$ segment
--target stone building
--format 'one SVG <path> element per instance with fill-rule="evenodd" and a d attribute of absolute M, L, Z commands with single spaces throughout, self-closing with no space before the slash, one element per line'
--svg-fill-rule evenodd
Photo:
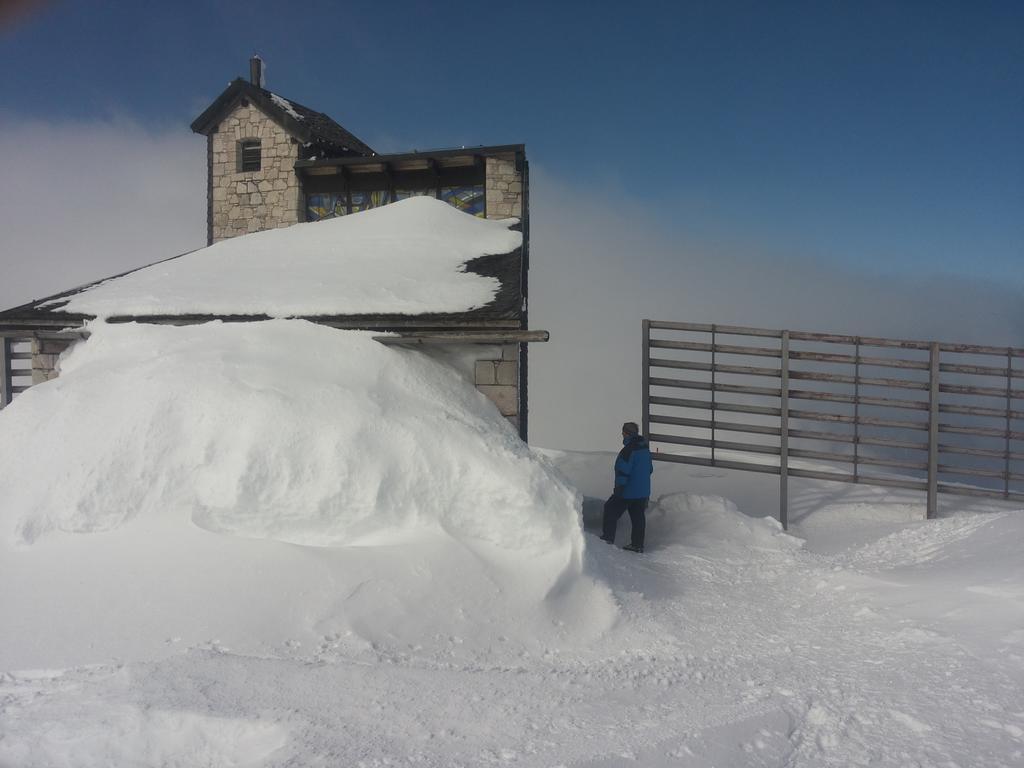
<path fill-rule="evenodd" d="M 207 138 L 208 182 L 208 243 L 243 234 L 362 211 L 412 196 L 431 195 L 474 215 L 489 218 L 521 217 L 526 227 L 528 169 L 523 145 L 489 146 L 380 155 L 330 117 L 262 88 L 262 63 L 256 56 L 251 63 L 251 81 L 236 78 L 192 124 L 192 130 Z"/>
<path fill-rule="evenodd" d="M 524 440 L 527 434 L 527 342 L 546 340 L 546 332 L 528 330 L 529 208 L 529 174 L 524 145 L 483 146 L 381 155 L 328 116 L 265 89 L 260 59 L 250 61 L 250 80 L 235 79 L 190 126 L 207 140 L 207 244 L 266 230 L 359 213 L 411 197 L 430 195 L 470 215 L 488 219 L 517 218 L 523 246 L 499 261 L 465 267 L 498 277 L 502 287 L 492 306 L 473 312 L 424 315 L 382 314 L 355 316 L 340 310 L 329 318 L 306 318 L 340 327 L 396 332 L 401 343 L 464 348 L 461 358 L 475 358 L 472 374 L 477 385 L 518 428 Z M 57 375 L 59 354 L 78 336 L 90 316 L 60 311 L 64 304 L 85 286 L 0 313 L 0 408 L 25 389 Z M 107 321 L 200 322 L 220 317 L 213 315 L 163 317 L 132 314 L 110 317 Z"/>

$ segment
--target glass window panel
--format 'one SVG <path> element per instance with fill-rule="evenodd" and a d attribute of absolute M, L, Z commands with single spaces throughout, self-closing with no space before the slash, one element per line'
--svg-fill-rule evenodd
<path fill-rule="evenodd" d="M 346 211 L 346 202 L 344 196 L 325 193 L 307 195 L 306 212 L 306 221 L 315 221 L 345 215 Z"/>
<path fill-rule="evenodd" d="M 376 190 L 374 191 L 354 191 L 351 193 L 352 205 L 352 213 L 367 210 L 385 205 L 391 202 L 389 190 Z"/>
<path fill-rule="evenodd" d="M 485 217 L 485 197 L 483 184 L 458 187 L 441 187 L 441 199 L 462 211 L 481 218 Z"/>
<path fill-rule="evenodd" d="M 436 193 L 435 188 L 431 187 L 430 188 L 416 189 L 396 189 L 396 200 L 403 200 L 411 197 L 422 196 L 427 196 L 434 197 Z"/>

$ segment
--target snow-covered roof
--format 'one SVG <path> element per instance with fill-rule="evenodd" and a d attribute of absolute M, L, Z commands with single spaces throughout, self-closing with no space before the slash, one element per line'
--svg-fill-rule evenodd
<path fill-rule="evenodd" d="M 87 287 L 71 295 L 65 294 L 37 303 L 34 308 L 52 314 L 98 317 L 207 316 L 320 317 L 324 316 L 413 315 L 463 313 L 488 306 L 502 289 L 502 279 L 473 271 L 474 263 L 486 262 L 488 256 L 517 262 L 510 269 L 517 272 L 522 233 L 511 228 L 517 219 L 491 220 L 476 218 L 433 198 L 417 197 L 354 215 L 239 236 Z M 501 273 L 492 266 L 479 272 Z"/>
<path fill-rule="evenodd" d="M 271 93 L 270 99 L 296 120 L 302 120 L 303 116 L 297 112 L 291 102 L 276 94 Z"/>

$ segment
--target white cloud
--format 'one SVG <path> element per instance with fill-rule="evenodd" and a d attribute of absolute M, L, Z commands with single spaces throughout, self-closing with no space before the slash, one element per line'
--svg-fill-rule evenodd
<path fill-rule="evenodd" d="M 128 120 L 50 123 L 0 114 L 0 156 L 4 166 L 0 197 L 0 309 L 9 307 L 205 245 L 206 233 L 206 141 L 183 126 L 150 131 Z"/>
<path fill-rule="evenodd" d="M 998 345 L 1024 346 L 1024 295 L 979 279 L 941 275 L 887 276 L 822 262 L 786 258 L 751 247 L 730 248 L 694 242 L 647 214 L 639 203 L 569 187 L 534 169 L 531 181 L 531 327 L 551 330 L 551 342 L 530 346 L 530 441 L 545 446 L 584 449 L 615 449 L 622 421 L 641 421 L 641 322 L 643 318 Z"/>

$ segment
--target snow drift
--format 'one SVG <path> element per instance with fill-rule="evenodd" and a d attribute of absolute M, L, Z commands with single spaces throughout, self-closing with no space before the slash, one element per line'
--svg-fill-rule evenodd
<path fill-rule="evenodd" d="M 770 517 L 752 517 L 745 514 L 730 500 L 721 496 L 686 493 L 672 493 L 661 496 L 652 507 L 647 521 L 653 539 L 663 546 L 682 545 L 699 548 L 746 548 L 788 550 L 799 549 L 804 541 L 786 533 L 778 521 Z"/>
<path fill-rule="evenodd" d="M 185 509 L 195 524 L 213 531 L 320 546 L 389 542 L 414 529 L 434 528 L 511 549 L 577 546 L 576 492 L 535 459 L 492 405 L 456 373 L 419 353 L 396 350 L 374 342 L 368 333 L 338 331 L 299 321 L 271 321 L 255 324 L 211 324 L 187 327 L 92 325 L 93 336 L 64 360 L 60 379 L 28 391 L 4 417 L 5 475 L 0 484 L 8 531 L 27 544 L 50 531 L 90 533 L 109 530 L 138 515 Z"/>
<path fill-rule="evenodd" d="M 564 620 L 558 601 L 574 594 L 569 611 L 596 609 L 583 628 L 610 621 L 610 604 L 583 577 L 579 495 L 544 459 L 534 456 L 494 406 L 454 369 L 417 352 L 385 347 L 362 332 L 340 331 L 301 321 L 274 321 L 177 327 L 93 323 L 91 337 L 65 357 L 60 378 L 30 389 L 0 415 L 0 530 L 6 545 L 0 576 L 28 594 L 73 635 L 96 632 L 122 609 L 152 611 L 153 641 L 180 636 L 237 643 L 257 626 L 259 638 L 331 637 L 420 644 L 458 629 L 482 642 L 516 634 L 499 616 L 537 637 Z M 124 653 L 115 622 L 96 643 Z M 77 600 L 101 609 L 77 617 L 65 607 Z M 24 623 L 25 640 L 30 639 L 34 619 Z M 8 626 L 17 634 L 19 609 Z"/>
<path fill-rule="evenodd" d="M 417 197 L 353 215 L 259 232 L 223 241 L 87 288 L 54 311 L 81 313 L 97 317 L 193 314 L 204 315 L 265 315 L 276 317 L 377 313 L 406 314 L 466 311 L 490 303 L 499 287 L 499 280 L 466 271 L 464 265 L 477 257 L 510 253 L 522 245 L 522 233 L 509 229 L 518 219 L 486 220 L 470 216 L 437 199 Z"/>
<path fill-rule="evenodd" d="M 969 501 L 939 520 L 909 519 L 920 493 L 807 480 L 794 485 L 795 532 L 814 532 L 804 546 L 770 519 L 749 519 L 719 492 L 741 493 L 767 510 L 777 505 L 777 478 L 680 465 L 657 466 L 646 554 L 640 557 L 595 541 L 585 560 L 607 585 L 598 587 L 581 574 L 575 496 L 519 443 L 503 444 L 509 427 L 455 374 L 416 354 L 380 349 L 362 336 L 290 322 L 164 330 L 98 326 L 91 341 L 70 356 L 65 377 L 27 392 L 0 419 L 0 455 L 33 489 L 19 503 L 50 497 L 48 505 L 12 509 L 14 480 L 0 480 L 0 617 L 0 766 L 213 765 L 559 765 L 1020 766 L 1024 740 L 1024 565 L 1019 553 L 1024 515 Z M 305 518 L 268 531 L 260 488 L 288 488 L 297 498 L 316 499 L 314 473 L 300 482 L 293 420 L 328 436 L 342 431 L 399 469 L 406 455 L 389 447 L 418 434 L 426 455 L 417 512 L 390 516 L 391 500 L 377 505 L 384 517 L 347 544 L 304 546 L 279 540 L 310 537 L 328 522 L 312 506 Z M 557 467 L 593 498 L 607 492 L 613 454 L 547 452 Z M 454 499 L 445 484 L 462 480 L 445 456 L 479 478 L 477 511 L 460 527 L 434 499 Z M 521 524 L 506 526 L 506 475 L 540 484 Z M 69 480 L 96 493 L 71 515 L 54 488 L 77 463 L 90 465 Z M 441 416 L 424 417 L 394 380 L 419 375 Z M 219 455 L 233 456 L 202 490 L 170 488 L 195 479 Z M 119 500 L 127 484 L 143 504 L 105 516 L 101 492 Z M 157 461 L 130 454 L 158 450 L 177 474 L 160 479 Z M 480 455 L 490 449 L 506 457 L 494 476 Z M 241 419 L 246 405 L 271 412 L 274 418 Z M 206 511 L 197 527 L 195 499 L 208 492 Z M 229 521 L 250 526 L 244 535 L 222 533 Z M 119 345 L 137 364 L 119 372 Z M 357 450 L 336 434 L 341 459 Z M 356 370 L 347 384 L 331 378 L 348 366 Z M 366 439 L 371 430 L 387 430 L 393 441 Z M 117 375 L 136 376 L 135 387 L 120 387 Z M 65 398 L 98 413 L 61 408 Z M 146 385 L 154 395 L 148 407 L 136 388 Z"/>

